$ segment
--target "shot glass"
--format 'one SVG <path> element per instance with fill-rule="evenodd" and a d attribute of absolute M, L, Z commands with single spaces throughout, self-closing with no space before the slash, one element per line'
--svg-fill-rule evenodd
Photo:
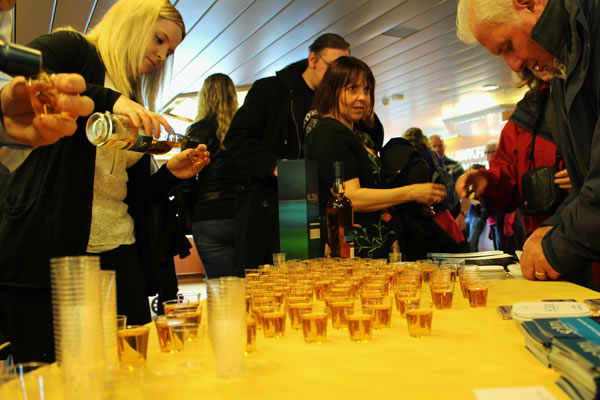
<path fill-rule="evenodd" d="M 324 312 L 310 312 L 312 313 L 302 314 L 302 325 L 304 337 L 304 341 L 307 343 L 321 343 L 326 340 L 327 324 L 327 314 Z"/>
<path fill-rule="evenodd" d="M 329 307 L 331 316 L 332 327 L 335 329 L 342 329 L 347 328 L 348 324 L 347 317 L 353 314 L 354 308 L 354 299 L 345 299 L 337 301 L 333 301 L 329 303 Z"/>
<path fill-rule="evenodd" d="M 353 314 L 347 316 L 349 336 L 350 340 L 354 342 L 365 342 L 370 340 L 372 336 L 373 322 L 374 317 L 372 311 L 370 314 L 369 312 L 365 313 L 357 308 Z"/>
<path fill-rule="evenodd" d="M 391 264 L 397 263 L 402 261 L 402 253 L 398 252 L 393 252 L 395 253 L 389 253 L 389 257 L 390 263 Z"/>
<path fill-rule="evenodd" d="M 247 316 L 246 321 L 246 331 L 247 335 L 245 353 L 248 354 L 256 351 L 256 321 L 252 316 Z"/>
<path fill-rule="evenodd" d="M 424 303 L 414 306 L 406 310 L 406 316 L 409 335 L 413 337 L 430 336 L 431 334 L 433 307 L 432 303 Z"/>
<path fill-rule="evenodd" d="M 119 359 L 122 367 L 133 369 L 145 366 L 147 357 L 148 340 L 149 332 L 148 327 L 142 326 L 127 326 L 123 329 L 117 331 Z"/>
<path fill-rule="evenodd" d="M 285 316 L 285 312 L 278 309 L 268 312 L 262 314 L 262 318 L 263 332 L 265 338 L 283 337 L 285 333 L 285 324 L 286 320 Z"/>
<path fill-rule="evenodd" d="M 287 307 L 288 315 L 290 321 L 290 325 L 292 329 L 297 330 L 302 329 L 302 315 L 312 312 L 313 308 L 312 300 L 305 300 L 301 302 L 288 303 Z"/>
<path fill-rule="evenodd" d="M 177 309 L 181 310 L 185 307 L 189 307 L 189 300 L 185 299 L 174 299 L 176 300 L 171 300 L 165 301 L 162 303 L 165 314 L 166 315 L 176 312 Z"/>
<path fill-rule="evenodd" d="M 452 307 L 454 288 L 454 281 L 452 281 L 450 271 L 449 269 L 440 269 L 433 272 L 431 276 L 430 287 L 431 296 L 435 306 L 438 309 L 447 309 Z"/>
<path fill-rule="evenodd" d="M 486 307 L 487 303 L 488 291 L 488 284 L 486 280 L 478 280 L 472 281 L 465 283 L 467 290 L 470 307 Z"/>
<path fill-rule="evenodd" d="M 285 263 L 286 261 L 286 253 L 273 253 L 273 266 L 275 267 L 280 266 L 280 265 Z"/>
<path fill-rule="evenodd" d="M 57 108 L 57 103 L 59 95 L 59 92 L 52 82 L 50 77 L 47 73 L 42 71 L 38 76 L 28 78 L 26 85 L 34 113 L 41 116 L 50 114 L 61 115 L 60 111 Z"/>
<path fill-rule="evenodd" d="M 406 310 L 416 307 L 420 304 L 421 298 L 421 290 L 415 287 L 403 290 L 396 290 L 394 294 L 395 298 L 396 306 L 401 315 L 402 319 L 406 317 Z"/>
<path fill-rule="evenodd" d="M 384 328 L 388 328 L 391 326 L 392 312 L 392 297 L 386 297 L 381 304 L 375 304 L 370 306 L 373 311 L 373 328 L 378 329 Z"/>
<path fill-rule="evenodd" d="M 124 329 L 126 326 L 127 316 L 125 315 L 117 315 L 117 330 Z"/>
<path fill-rule="evenodd" d="M 161 352 L 171 353 L 178 352 L 183 350 L 183 344 L 179 345 L 175 340 L 173 336 L 172 328 L 179 325 L 181 325 L 185 322 L 183 320 L 173 319 L 168 318 L 164 317 L 160 317 L 155 320 L 155 324 L 157 331 L 157 335 Z"/>

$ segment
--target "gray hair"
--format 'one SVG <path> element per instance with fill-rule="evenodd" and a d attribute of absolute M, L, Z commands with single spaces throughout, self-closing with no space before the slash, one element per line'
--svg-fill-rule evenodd
<path fill-rule="evenodd" d="M 504 24 L 512 24 L 517 26 L 522 23 L 511 0 L 459 0 L 457 10 L 457 35 L 460 40 L 467 44 L 472 44 L 477 42 L 471 28 L 471 17 L 474 16 L 478 23 L 487 25 Z"/>

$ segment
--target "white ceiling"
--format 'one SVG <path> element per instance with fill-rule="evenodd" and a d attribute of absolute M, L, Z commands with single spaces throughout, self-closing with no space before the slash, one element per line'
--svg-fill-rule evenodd
<path fill-rule="evenodd" d="M 175 52 L 170 79 L 165 88 L 160 104 L 165 104 L 180 92 L 197 92 L 206 76 L 218 72 L 229 74 L 237 85 L 248 85 L 257 79 L 269 75 L 291 63 L 307 57 L 309 45 L 321 34 L 331 31 L 340 34 L 351 44 L 351 54 L 362 59 L 373 69 L 376 80 L 376 112 L 384 124 L 387 137 L 399 135 L 409 126 L 419 126 L 428 134 L 434 133 L 447 134 L 441 119 L 453 115 L 452 110 L 468 96 L 480 96 L 472 99 L 480 108 L 491 106 L 490 99 L 500 104 L 515 103 L 524 91 L 514 88 L 510 71 L 501 58 L 491 56 L 482 47 L 465 45 L 457 39 L 455 30 L 456 0 L 210 0 L 173 0 L 186 21 L 187 36 Z M 116 0 L 17 0 L 15 38 L 17 43 L 25 44 L 37 36 L 64 25 L 69 25 L 81 31 L 94 24 Z M 403 39 L 382 34 L 398 25 L 416 31 Z M 486 84 L 498 84 L 500 88 L 492 92 L 483 92 L 480 87 Z M 382 104 L 383 98 L 392 99 L 387 107 Z M 405 97 L 401 100 L 393 97 L 400 94 Z"/>

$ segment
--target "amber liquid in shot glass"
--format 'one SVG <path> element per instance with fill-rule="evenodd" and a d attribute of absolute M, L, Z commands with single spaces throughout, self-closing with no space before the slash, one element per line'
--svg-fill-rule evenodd
<path fill-rule="evenodd" d="M 252 318 L 248 318 L 246 319 L 247 329 L 247 337 L 245 353 L 251 353 L 256 351 L 256 321 Z"/>
<path fill-rule="evenodd" d="M 304 339 L 306 343 L 313 343 L 317 342 L 319 343 L 325 341 L 326 337 L 327 323 L 327 315 L 324 313 L 311 313 L 307 314 L 302 314 L 302 325 L 303 329 Z"/>
<path fill-rule="evenodd" d="M 437 309 L 447 309 L 452 307 L 453 295 L 453 289 L 447 287 L 437 286 L 431 285 L 431 294 L 434 304 Z"/>
<path fill-rule="evenodd" d="M 357 314 L 353 315 L 347 315 L 348 323 L 348 328 L 351 341 L 362 342 L 370 340 L 372 335 L 373 321 L 373 316 L 366 314 Z"/>
<path fill-rule="evenodd" d="M 480 287 L 476 286 L 472 286 L 467 288 L 468 295 L 469 301 L 471 307 L 485 307 L 487 304 L 488 288 Z"/>
<path fill-rule="evenodd" d="M 302 328 L 302 324 L 301 315 L 312 311 L 312 303 L 295 303 L 291 304 L 288 304 L 288 315 L 290 320 L 290 324 L 293 329 L 298 330 Z"/>
<path fill-rule="evenodd" d="M 379 329 L 391 326 L 392 306 L 389 302 L 388 304 L 381 304 L 373 305 L 372 307 L 374 315 L 373 324 L 373 328 Z"/>
<path fill-rule="evenodd" d="M 282 311 L 277 311 L 275 312 L 270 312 L 262 314 L 262 325 L 263 329 L 264 337 L 269 338 L 276 337 L 280 337 L 284 336 L 285 332 L 285 313 Z"/>
<path fill-rule="evenodd" d="M 127 327 L 124 329 L 117 331 L 118 341 L 118 352 L 121 365 L 130 368 L 145 367 L 148 344 L 148 337 L 149 331 L 147 327 L 139 327 Z"/>
<path fill-rule="evenodd" d="M 35 77 L 30 77 L 27 82 L 27 88 L 34 113 L 37 115 L 42 116 L 50 114 L 54 114 L 61 115 L 61 112 L 57 108 L 57 103 L 59 95 L 59 92 L 52 82 L 49 75 L 43 71 Z"/>
<path fill-rule="evenodd" d="M 406 315 L 408 327 L 409 335 L 413 337 L 427 336 L 431 335 L 432 318 L 433 314 L 432 310 L 428 309 L 411 309 L 406 311 Z"/>
<path fill-rule="evenodd" d="M 180 347 L 178 342 L 174 341 L 173 334 L 171 328 L 175 326 L 179 326 L 183 324 L 183 320 L 167 319 L 165 318 L 156 320 L 155 322 L 159 344 L 162 353 L 163 352 L 172 353 L 182 351 L 182 344 Z"/>
<path fill-rule="evenodd" d="M 347 315 L 352 313 L 354 302 L 352 301 L 334 301 L 329 304 L 331 315 L 332 327 L 335 329 L 341 329 L 346 328 L 348 323 L 347 319 Z"/>
<path fill-rule="evenodd" d="M 406 318 L 406 311 L 413 308 L 418 307 L 420 304 L 420 298 L 418 297 L 396 297 L 396 302 L 397 308 L 400 313 L 402 318 Z"/>

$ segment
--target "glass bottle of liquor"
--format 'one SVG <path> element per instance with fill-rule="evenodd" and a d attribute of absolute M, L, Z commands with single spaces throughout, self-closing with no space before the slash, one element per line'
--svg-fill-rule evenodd
<path fill-rule="evenodd" d="M 128 116 L 111 114 L 109 111 L 103 113 L 97 112 L 91 115 L 88 119 L 86 126 L 86 134 L 89 141 L 94 145 L 100 147 L 115 147 L 120 149 L 155 154 L 163 154 L 168 152 L 174 148 L 184 148 L 196 147 L 199 143 L 194 139 L 187 136 L 171 132 L 164 131 L 164 127 L 161 126 L 161 135 L 159 139 L 150 136 L 146 136 L 143 127 L 136 128 Z"/>
<path fill-rule="evenodd" d="M 353 223 L 353 211 L 352 202 L 345 195 L 343 162 L 333 162 L 334 176 L 334 180 L 332 188 L 333 196 L 328 202 L 326 210 L 327 218 L 328 241 L 331 252 L 331 257 L 354 258 Z"/>

